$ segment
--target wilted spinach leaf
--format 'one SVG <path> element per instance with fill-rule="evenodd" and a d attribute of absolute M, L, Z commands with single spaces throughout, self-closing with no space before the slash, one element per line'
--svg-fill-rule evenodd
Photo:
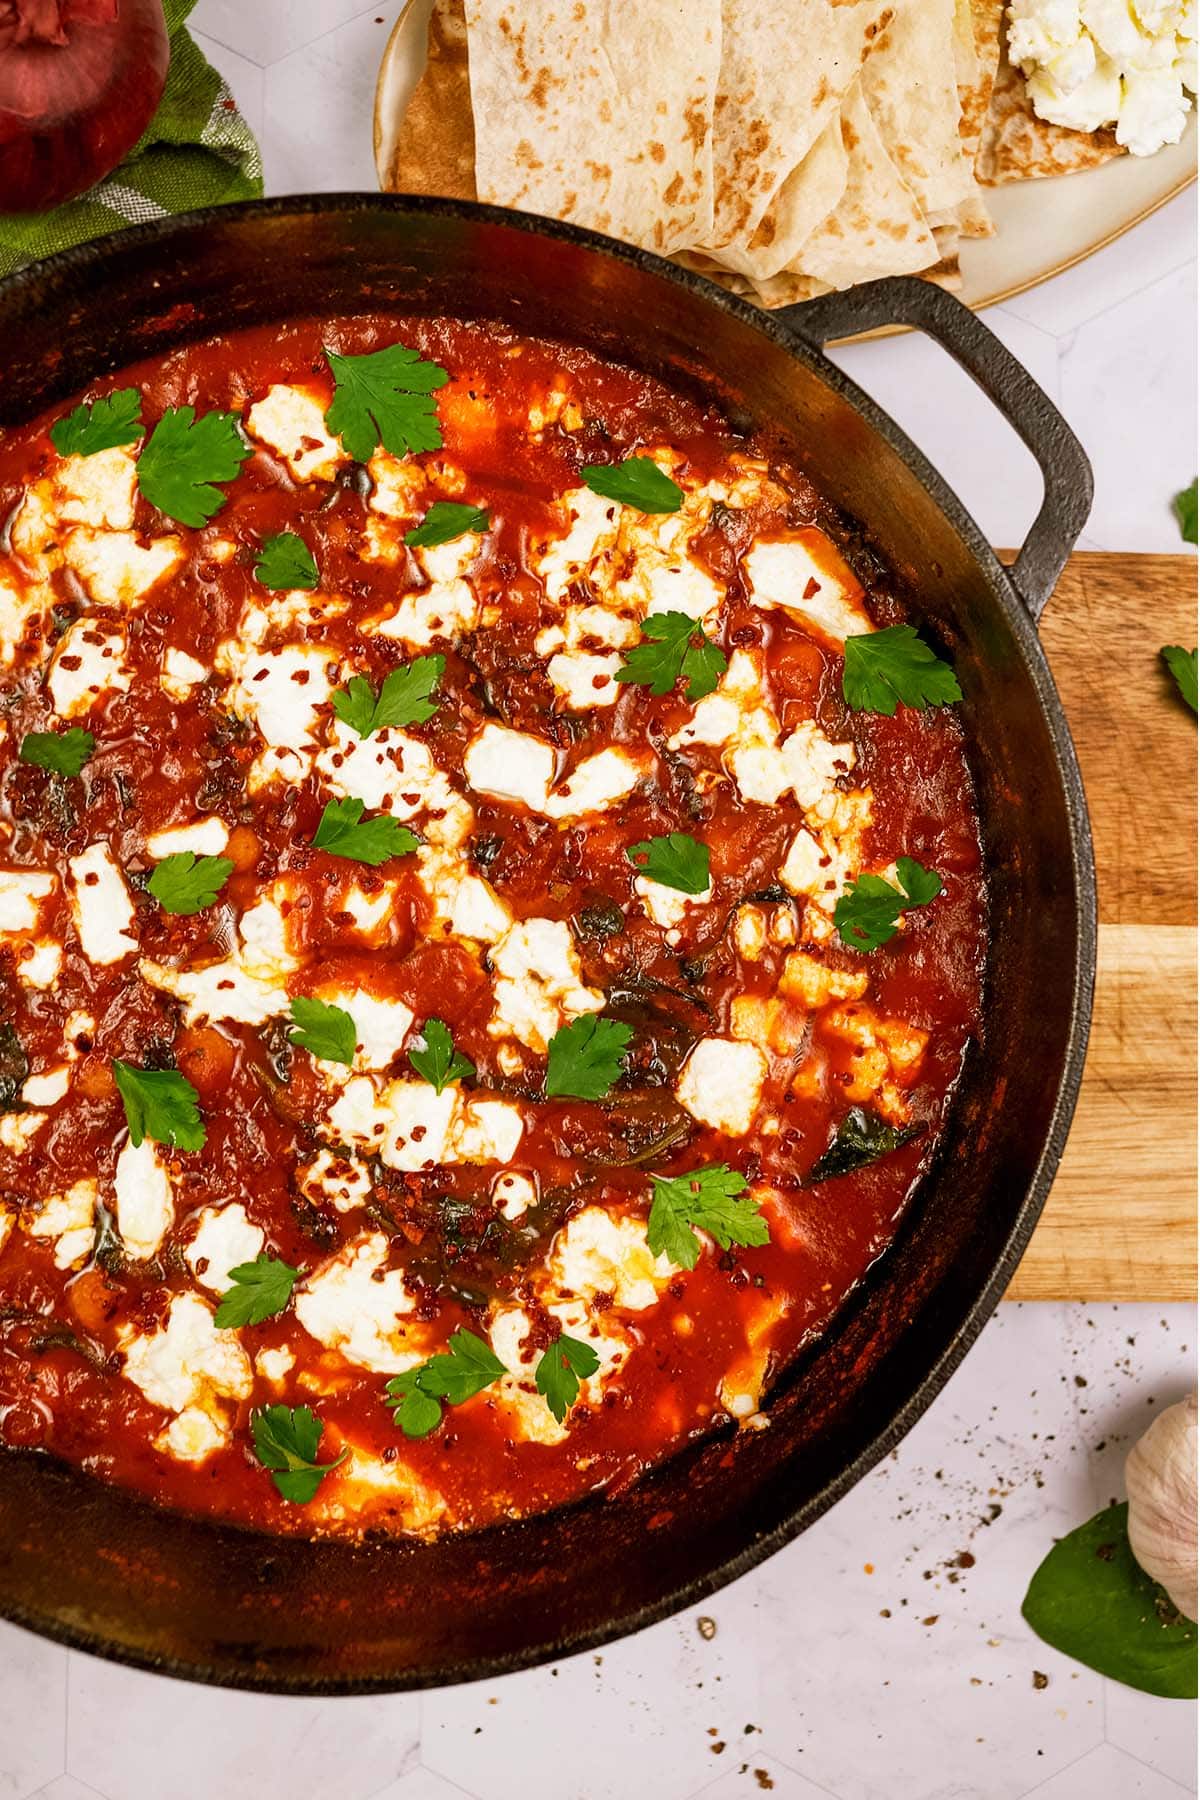
<path fill-rule="evenodd" d="M 855 1106 L 847 1115 L 838 1128 L 833 1140 L 808 1173 L 808 1182 L 813 1183 L 845 1175 L 863 1167 L 894 1151 L 918 1135 L 919 1128 L 899 1129 Z"/>

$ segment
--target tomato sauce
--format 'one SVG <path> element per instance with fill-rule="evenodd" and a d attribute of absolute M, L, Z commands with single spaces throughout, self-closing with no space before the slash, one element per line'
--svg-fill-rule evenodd
<path fill-rule="evenodd" d="M 584 351 L 459 322 L 383 316 L 268 327 L 186 347 L 96 384 L 86 397 L 137 387 L 147 432 L 171 406 L 247 413 L 277 383 L 333 396 L 324 344 L 358 355 L 401 341 L 449 373 L 436 399 L 443 447 L 414 457 L 427 482 L 418 514 L 438 492 L 487 507 L 490 523 L 466 577 L 482 623 L 417 644 L 381 635 L 372 623 L 427 580 L 393 530 L 395 556 L 367 553 L 379 467 L 342 460 L 331 479 L 295 480 L 285 459 L 258 438 L 210 523 L 195 529 L 167 520 L 139 493 L 131 529 L 139 544 L 178 538 L 180 559 L 130 607 L 105 605 L 68 562 L 34 566 L 2 539 L 0 593 L 50 592 L 0 675 L 0 865 L 55 877 L 34 932 L 9 934 L 0 950 L 1 1079 L 9 1118 L 24 1118 L 17 1076 L 67 1064 L 70 1086 L 25 1147 L 13 1136 L 0 1154 L 0 1445 L 57 1456 L 169 1506 L 283 1532 L 467 1529 L 626 1483 L 691 1437 L 730 1422 L 722 1382 L 750 1395 L 741 1419 L 769 1429 L 771 1379 L 830 1323 L 890 1240 L 938 1144 L 968 1043 L 979 1033 L 987 900 L 963 730 L 953 707 L 852 712 L 842 696 L 842 648 L 797 612 L 756 603 L 744 560 L 755 542 L 819 526 L 854 568 L 854 540 L 811 484 L 692 401 Z M 191 1461 L 160 1447 L 171 1413 L 126 1375 L 130 1343 L 162 1332 L 179 1295 L 217 1302 L 185 1255 L 201 1213 L 238 1203 L 268 1253 L 310 1277 L 366 1233 L 387 1240 L 382 1275 L 401 1271 L 412 1309 L 396 1322 L 428 1356 L 462 1326 L 485 1339 L 497 1306 L 524 1305 L 533 1338 L 553 1339 L 543 1274 L 570 1221 L 591 1206 L 645 1223 L 652 1177 L 724 1164 L 741 1173 L 769 1225 L 769 1243 L 722 1248 L 705 1238 L 695 1267 L 655 1276 L 655 1303 L 631 1311 L 590 1290 L 587 1329 L 620 1329 L 624 1360 L 569 1412 L 559 1441 L 533 1441 L 496 1386 L 453 1406 L 428 1436 L 410 1439 L 394 1423 L 383 1371 L 308 1333 L 292 1306 L 234 1333 L 250 1372 L 240 1392 L 216 1397 L 220 1444 Z M 805 724 L 857 755 L 834 783 L 874 797 L 856 864 L 880 872 L 904 855 L 939 873 L 943 891 L 870 955 L 847 946 L 779 874 L 806 812 L 791 792 L 766 806 L 743 796 L 721 744 L 670 745 L 696 710 L 680 680 L 665 695 L 625 682 L 614 705 L 572 708 L 552 686 L 535 640 L 564 607 L 607 602 L 585 573 L 552 602 L 538 568 L 546 545 L 562 539 L 582 466 L 615 462 L 666 445 L 689 496 L 752 465 L 751 488 L 708 509 L 687 553 L 723 595 L 709 634 L 725 655 L 755 658 L 783 737 Z M 604 1099 L 545 1098 L 545 1053 L 493 1032 L 495 947 L 445 928 L 411 854 L 371 869 L 312 847 L 330 792 L 315 768 L 253 792 L 259 730 L 230 706 L 220 649 L 273 599 L 254 574 L 263 541 L 282 531 L 302 536 L 337 607 L 288 626 L 287 642 L 320 646 L 340 686 L 359 673 L 377 690 L 392 668 L 430 650 L 446 658 L 432 718 L 404 727 L 474 809 L 460 870 L 485 880 L 512 917 L 565 923 L 584 983 L 631 1032 L 622 1077 Z M 328 1084 L 316 1059 L 290 1042 L 287 1014 L 258 1023 L 194 1018 L 143 967 L 202 968 L 230 955 L 240 918 L 283 882 L 293 996 L 322 983 L 408 1005 L 415 1023 L 441 1018 L 475 1069 L 464 1089 L 508 1099 L 524 1126 L 510 1165 L 534 1182 L 536 1202 L 508 1219 L 495 1196 L 505 1164 L 464 1160 L 401 1170 L 349 1146 L 370 1176 L 367 1201 L 346 1211 L 304 1191 L 296 1172 L 330 1144 Z M 750 1129 L 731 1133 L 689 1113 L 676 1090 L 698 1040 L 727 1039 L 735 1000 L 771 1000 L 797 952 L 834 974 L 868 977 L 862 997 L 798 1008 L 787 1050 L 761 1045 L 768 1068 Z M 200 1151 L 165 1149 L 172 1219 L 154 1254 L 138 1260 L 123 1243 L 114 1184 L 129 1125 L 111 1073 L 114 1059 L 182 1073 L 195 1089 L 207 1136 Z M 639 758 L 639 781 L 617 804 L 563 820 L 468 786 L 467 748 L 490 721 L 553 746 L 561 781 L 586 758 L 613 747 Z M 17 758 L 23 733 L 60 729 L 45 674 L 57 640 L 77 620 L 122 626 L 129 682 L 70 717 L 96 740 L 80 775 L 67 780 Z M 855 1038 L 826 1028 L 832 1007 L 859 1007 L 925 1037 L 914 1060 L 891 1073 L 891 1122 L 914 1134 L 865 1168 L 817 1183 L 810 1173 L 854 1105 L 877 1110 Z M 216 904 L 189 915 L 167 913 L 147 891 L 153 833 L 213 814 L 225 824 L 231 871 Z M 285 1500 L 254 1453 L 251 1415 L 275 1404 L 311 1407 L 321 1423 L 320 1462 L 352 1452 L 308 1506 Z M 132 899 L 136 951 L 109 963 L 85 955 L 67 898 L 71 859 L 105 843 Z M 679 831 L 708 844 L 712 894 L 665 929 L 639 900 L 629 846 Z M 60 463 L 48 433 L 63 408 L 0 439 L 0 521 Z M 96 1183 L 90 1241 L 62 1268 L 56 1237 L 30 1228 L 50 1198 Z M 886 579 L 859 567 L 860 605 L 880 628 L 907 617 Z M 180 700 L 160 680 L 166 649 L 184 651 L 209 673 Z M 61 965 L 49 986 L 22 977 L 35 938 L 61 946 Z M 346 895 L 353 887 L 387 904 L 368 942 Z M 404 1048 L 372 1081 L 414 1077 Z M 569 405 L 536 430 L 530 416 L 558 393 Z M 273 1379 L 262 1352 L 286 1348 L 293 1362 Z"/>

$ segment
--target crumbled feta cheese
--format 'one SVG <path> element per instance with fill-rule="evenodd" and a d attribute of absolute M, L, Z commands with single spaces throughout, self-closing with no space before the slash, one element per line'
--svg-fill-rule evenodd
<path fill-rule="evenodd" d="M 603 1010 L 604 995 L 583 985 L 580 961 L 567 923 L 535 918 L 516 923 L 492 951 L 495 1011 L 488 1030 L 495 1037 L 514 1037 L 541 1054 L 561 1025 L 583 1013 Z"/>
<path fill-rule="evenodd" d="M 156 1255 L 174 1220 L 174 1201 L 172 1175 L 162 1148 L 151 1139 L 145 1137 L 139 1146 L 127 1141 L 118 1156 L 114 1179 L 116 1224 L 126 1251 L 137 1260 L 146 1261 Z"/>
<path fill-rule="evenodd" d="M 241 917 L 238 928 L 242 943 L 241 962 L 245 969 L 258 978 L 275 978 L 293 972 L 300 964 L 291 944 L 289 921 L 290 889 L 286 879 L 277 879 Z"/>
<path fill-rule="evenodd" d="M 480 792 L 496 798 L 521 802 L 534 811 L 544 813 L 557 766 L 557 754 L 550 744 L 534 736 L 488 723 L 467 748 L 464 759 L 464 775 L 469 785 Z"/>
<path fill-rule="evenodd" d="M 689 909 L 710 903 L 712 899 L 711 882 L 700 894 L 688 894 L 643 876 L 637 876 L 633 884 L 650 919 L 656 924 L 666 929 L 678 927 L 687 915 Z"/>
<path fill-rule="evenodd" d="M 614 502 L 592 492 L 589 488 L 581 487 L 563 495 L 561 503 L 570 521 L 569 528 L 564 535 L 549 542 L 532 563 L 551 599 L 560 599 L 571 584 L 584 576 L 595 559 L 616 544 L 620 521 L 620 507 Z"/>
<path fill-rule="evenodd" d="M 122 445 L 108 448 L 89 455 L 69 455 L 59 462 L 50 479 L 56 516 L 63 523 L 87 526 L 97 530 L 117 532 L 130 530 L 133 526 L 136 485 L 136 460 L 131 447 Z"/>
<path fill-rule="evenodd" d="M 16 972 L 23 985 L 38 989 L 49 988 L 57 979 L 61 968 L 63 953 L 62 946 L 52 939 L 32 941 L 28 939 L 17 945 L 15 953 Z M 0 872 L 0 906 L 3 906 L 3 888 L 4 876 Z M 0 936 L 6 935 L 0 929 Z"/>
<path fill-rule="evenodd" d="M 758 962 L 766 950 L 768 936 L 766 919 L 761 908 L 751 904 L 745 904 L 737 908 L 734 919 L 734 940 L 738 953 L 745 961 Z"/>
<path fill-rule="evenodd" d="M 547 669 L 548 678 L 558 694 L 566 701 L 568 708 L 581 711 L 615 704 L 620 692 L 616 677 L 623 658 L 616 654 L 603 655 L 578 651 L 551 656 Z"/>
<path fill-rule="evenodd" d="M 160 675 L 160 686 L 169 698 L 182 703 L 188 700 L 193 688 L 205 681 L 211 673 L 210 669 L 186 652 L 169 646 L 163 653 Z"/>
<path fill-rule="evenodd" d="M 620 748 L 608 748 L 581 761 L 557 791 L 549 796 L 543 809 L 548 817 L 560 821 L 566 821 L 607 809 L 630 794 L 642 776 L 642 766 L 630 753 Z"/>
<path fill-rule="evenodd" d="M 278 649 L 254 652 L 245 658 L 230 652 L 227 644 L 218 649 L 218 664 L 236 668 L 237 678 L 227 690 L 226 703 L 241 718 L 252 720 L 268 746 L 301 755 L 310 749 L 320 712 L 332 691 L 329 651 L 314 644 L 287 644 Z"/>
<path fill-rule="evenodd" d="M 657 1303 L 661 1288 L 679 1271 L 667 1255 L 654 1256 L 648 1246 L 645 1220 L 597 1206 L 587 1206 L 570 1220 L 553 1241 L 548 1272 L 561 1295 L 589 1300 L 596 1294 L 609 1295 L 617 1309 L 640 1312 Z"/>
<path fill-rule="evenodd" d="M 7 1113 L 0 1117 L 0 1146 L 17 1155 L 22 1155 L 27 1151 L 46 1122 L 48 1115 L 41 1111 L 28 1111 L 20 1113 Z"/>
<path fill-rule="evenodd" d="M 280 1385 L 294 1365 L 296 1360 L 294 1352 L 286 1346 L 261 1350 L 255 1360 L 255 1371 L 264 1379 L 276 1386 Z"/>
<path fill-rule="evenodd" d="M 41 903 L 53 893 L 57 885 L 55 876 L 47 871 L 24 869 L 0 869 L 0 937 L 23 936 L 36 928 Z M 44 985 L 38 981 L 32 985 Z"/>
<path fill-rule="evenodd" d="M 528 1176 L 514 1172 L 508 1172 L 498 1178 L 492 1189 L 492 1198 L 504 1218 L 514 1222 L 537 1203 L 537 1190 L 534 1180 Z"/>
<path fill-rule="evenodd" d="M 272 385 L 265 396 L 251 407 L 245 421 L 247 432 L 274 451 L 287 465 L 294 479 L 299 481 L 332 480 L 340 466 L 350 459 L 339 442 L 325 427 L 326 402 L 313 392 L 297 386 L 279 383 Z"/>
<path fill-rule="evenodd" d="M 75 621 L 61 637 L 51 660 L 47 683 L 56 714 L 65 719 L 86 714 L 103 694 L 129 690 L 133 674 L 123 660 L 126 647 L 125 634 L 119 629 L 100 625 L 86 617 Z"/>
<path fill-rule="evenodd" d="M 191 1242 L 185 1247 L 184 1257 L 198 1282 L 222 1296 L 231 1286 L 233 1268 L 255 1260 L 264 1247 L 265 1236 L 262 1230 L 251 1223 L 243 1206 L 236 1202 L 220 1207 L 206 1207 L 200 1212 L 198 1228 Z"/>
<path fill-rule="evenodd" d="M 54 1261 L 57 1268 L 65 1270 L 91 1256 L 95 1236 L 95 1211 L 99 1186 L 95 1179 L 83 1179 L 74 1183 L 66 1192 L 47 1199 L 23 1219 L 23 1227 L 30 1236 L 55 1239 Z"/>
<path fill-rule="evenodd" d="M 133 532 L 93 533 L 82 528 L 67 533 L 62 543 L 63 557 L 97 605 L 115 608 L 132 608 L 139 604 L 154 587 L 180 563 L 184 554 L 183 542 L 177 537 L 156 538 L 143 545 Z"/>
<path fill-rule="evenodd" d="M 26 1079 L 21 1090 L 22 1103 L 27 1106 L 42 1107 L 52 1106 L 66 1096 L 70 1083 L 70 1065 L 60 1065 Z"/>
<path fill-rule="evenodd" d="M 388 727 L 365 738 L 339 720 L 331 728 L 329 742 L 317 757 L 316 768 L 325 783 L 337 796 L 360 798 L 368 810 L 387 810 L 401 823 L 423 812 L 444 813 L 460 800 L 449 780 L 436 764 L 427 745 L 396 728 Z"/>
<path fill-rule="evenodd" d="M 439 1095 L 431 1085 L 419 1080 L 400 1079 L 388 1083 L 380 1093 L 365 1076 L 350 1080 L 329 1113 L 330 1124 L 336 1136 L 373 1147 L 389 1166 L 412 1172 L 446 1163 L 451 1123 L 460 1101 L 456 1084 L 445 1087 Z"/>
<path fill-rule="evenodd" d="M 468 582 L 462 579 L 435 583 L 426 590 L 405 595 L 394 610 L 371 617 L 363 622 L 364 632 L 404 642 L 410 648 L 425 650 L 438 639 L 451 639 L 473 630 L 478 622 L 480 603 Z"/>
<path fill-rule="evenodd" d="M 130 932 L 135 920 L 134 906 L 121 872 L 107 844 L 98 842 L 68 861 L 70 880 L 68 898 L 75 927 L 83 952 L 94 965 L 113 964 L 138 950 L 138 941 Z"/>
<path fill-rule="evenodd" d="M 623 649 L 636 645 L 641 639 L 639 624 L 631 618 L 600 605 L 566 607 L 557 622 L 542 629 L 536 637 L 534 647 L 539 656 L 548 657 L 561 650 L 574 651 L 592 649 L 598 645 L 608 649 Z"/>
<path fill-rule="evenodd" d="M 139 973 L 151 985 L 171 994 L 184 1003 L 184 1018 L 188 1026 L 204 1020 L 221 1020 L 258 1026 L 290 1008 L 290 993 L 281 983 L 253 975 L 236 959 L 230 959 L 193 971 L 176 969 L 144 958 L 139 964 Z"/>
<path fill-rule="evenodd" d="M 744 1136 L 750 1129 L 757 1111 L 767 1071 L 767 1059 L 755 1044 L 714 1037 L 699 1040 L 688 1058 L 676 1087 L 676 1095 L 681 1104 L 698 1120 L 732 1136 Z"/>
<path fill-rule="evenodd" d="M 617 1374 L 630 1352 L 631 1343 L 626 1334 L 604 1319 L 594 1319 L 580 1303 L 550 1303 L 546 1309 L 563 1331 L 584 1341 L 596 1352 L 600 1366 L 594 1375 L 581 1381 L 576 1405 L 560 1425 L 536 1386 L 536 1368 L 543 1352 L 529 1343 L 533 1322 L 520 1306 L 500 1306 L 493 1311 L 488 1328 L 490 1346 L 509 1372 L 487 1391 L 488 1403 L 500 1409 L 516 1438 L 552 1446 L 566 1439 L 577 1410 L 599 1404 L 606 1384 Z"/>
<path fill-rule="evenodd" d="M 19 649 L 26 645 L 35 630 L 42 632 L 54 602 L 54 591 L 48 584 L 40 582 L 17 586 L 0 574 L 0 665 L 11 666 Z"/>
<path fill-rule="evenodd" d="M 822 1031 L 852 1046 L 852 1064 L 848 1080 L 839 1088 L 843 1098 L 853 1103 L 870 1102 L 886 1120 L 899 1125 L 907 1123 L 912 1112 L 902 1087 L 915 1077 L 930 1033 L 898 1020 L 884 1018 L 862 1001 L 824 1012 L 819 1025 Z"/>
<path fill-rule="evenodd" d="M 386 1070 L 399 1053 L 413 1023 L 414 1015 L 410 1007 L 398 999 L 378 998 L 362 989 L 348 990 L 331 984 L 318 986 L 314 991 L 317 998 L 348 1012 L 354 1021 L 357 1042 L 354 1065 L 356 1071 Z M 326 1064 L 325 1069 L 344 1078 L 345 1070 Z"/>
<path fill-rule="evenodd" d="M 475 942 L 493 944 L 503 937 L 512 924 L 512 912 L 487 881 L 472 872 L 460 858 L 427 848 L 418 853 L 422 884 L 434 910 L 434 925 L 442 924 L 456 936 Z"/>
<path fill-rule="evenodd" d="M 1147 156 L 1182 137 L 1191 104 L 1184 89 L 1195 92 L 1196 75 L 1194 66 L 1195 6 L 1186 0 L 1021 0 L 1012 0 L 1008 15 L 1009 59 L 1025 73 L 1028 96 L 1036 114 L 1050 123 L 1090 133 L 1114 125 L 1117 142 L 1135 155 Z"/>
<path fill-rule="evenodd" d="M 358 1159 L 323 1148 L 313 1161 L 297 1169 L 297 1180 L 303 1194 L 316 1205 L 332 1204 L 336 1211 L 346 1213 L 363 1206 L 370 1197 L 372 1187 L 369 1171 Z"/>
<path fill-rule="evenodd" d="M 381 881 L 377 889 L 369 891 L 358 885 L 352 885 L 340 895 L 337 910 L 348 915 L 355 930 L 371 943 L 381 936 L 381 930 L 391 918 L 396 898 L 396 883 Z"/>
<path fill-rule="evenodd" d="M 870 981 L 866 971 L 849 971 L 832 968 L 807 952 L 795 951 L 787 957 L 779 983 L 780 993 L 799 1001 L 812 1012 L 836 1000 L 858 999 L 865 993 Z"/>
<path fill-rule="evenodd" d="M 328 1349 L 335 1350 L 352 1363 L 384 1374 L 400 1373 L 425 1359 L 419 1334 L 406 1329 L 399 1321 L 412 1312 L 415 1304 L 404 1283 L 402 1270 L 386 1270 L 389 1240 L 381 1233 L 368 1233 L 353 1239 L 295 1289 L 294 1310 L 304 1330 Z"/>
<path fill-rule="evenodd" d="M 155 1404 L 175 1413 L 197 1405 L 210 1412 L 214 1398 L 246 1399 L 253 1386 L 252 1365 L 233 1332 L 216 1329 L 211 1308 L 195 1293 L 182 1293 L 173 1298 L 165 1329 L 129 1338 L 125 1344 L 125 1376 Z"/>
<path fill-rule="evenodd" d="M 875 628 L 862 603 L 862 587 L 825 533 L 810 526 L 779 540 L 757 541 L 746 555 L 743 566 L 755 604 L 763 608 L 782 608 L 814 628 L 840 648 L 846 637 L 869 633 Z"/>
<path fill-rule="evenodd" d="M 191 1463 L 201 1463 L 227 1443 L 228 1434 L 222 1422 L 200 1406 L 184 1408 L 154 1440 L 157 1449 L 179 1461 Z"/>
<path fill-rule="evenodd" d="M 228 842 L 229 828 L 218 816 L 209 815 L 190 824 L 164 829 L 147 838 L 145 847 L 148 855 L 156 861 L 178 853 L 191 852 L 197 856 L 220 856 Z"/>
<path fill-rule="evenodd" d="M 449 1160 L 475 1164 L 509 1161 L 516 1151 L 524 1131 L 524 1119 L 518 1107 L 505 1099 L 464 1099 L 454 1123 Z"/>

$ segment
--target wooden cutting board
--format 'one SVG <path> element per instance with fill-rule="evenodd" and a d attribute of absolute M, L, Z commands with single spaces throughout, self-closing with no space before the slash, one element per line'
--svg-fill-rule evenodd
<path fill-rule="evenodd" d="M 1098 979 L 1090 1045 L 1078 1110 L 1059 1173 L 1034 1237 L 1007 1293 L 1010 1299 L 1191 1300 L 1196 1287 L 1196 959 L 1197 955 L 1196 720 L 1179 699 L 1158 652 L 1164 644 L 1196 645 L 1197 559 L 1193 556 L 1084 554 L 1073 556 L 1043 617 L 1041 635 L 1071 724 L 1090 808 L 1096 851 L 1100 923 Z"/>

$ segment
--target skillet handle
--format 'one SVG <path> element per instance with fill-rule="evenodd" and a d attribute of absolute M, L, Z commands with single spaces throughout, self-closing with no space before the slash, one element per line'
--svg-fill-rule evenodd
<path fill-rule="evenodd" d="M 1035 622 L 1049 598 L 1089 514 L 1093 492 L 1093 472 L 1083 448 L 1055 406 L 1020 363 L 975 314 L 944 289 L 914 276 L 882 279 L 778 310 L 773 316 L 820 351 L 828 342 L 885 326 L 903 325 L 924 331 L 964 368 L 1018 433 L 1037 461 L 1043 477 L 1043 503 L 1009 575 Z"/>

